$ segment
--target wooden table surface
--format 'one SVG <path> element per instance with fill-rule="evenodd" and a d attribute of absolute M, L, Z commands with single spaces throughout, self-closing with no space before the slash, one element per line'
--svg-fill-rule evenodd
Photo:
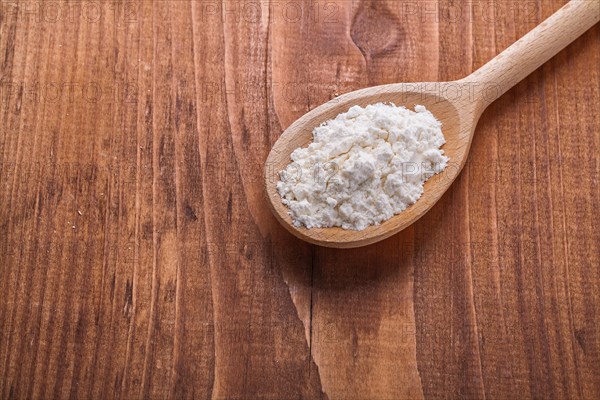
<path fill-rule="evenodd" d="M 352 250 L 334 250 L 307 245 L 288 234 L 273 218 L 263 194 L 263 165 L 271 146 L 286 127 L 307 111 L 337 95 L 380 83 L 457 80 L 475 70 L 561 7 L 566 0 L 443 1 L 357 0 L 254 2 L 195 0 L 122 2 L 78 1 L 2 1 L 0 26 L 0 398 L 69 398 L 358 399 L 483 398 L 600 399 L 600 187 L 600 26 L 596 26 L 489 108 L 480 120 L 466 169 L 441 201 L 419 222 L 383 243 Z"/>

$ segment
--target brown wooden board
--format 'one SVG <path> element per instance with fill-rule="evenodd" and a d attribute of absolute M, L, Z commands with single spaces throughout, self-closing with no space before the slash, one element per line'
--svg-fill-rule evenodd
<path fill-rule="evenodd" d="M 294 238 L 274 219 L 264 194 L 263 163 L 281 132 L 303 114 L 342 93 L 386 83 L 456 80 L 473 72 L 564 5 L 566 0 L 498 1 L 311 0 L 273 1 L 161 0 L 114 2 L 80 1 L 1 1 L 0 16 L 0 398 L 416 399 L 421 398 L 517 398 L 600 399 L 600 187 L 600 26 L 596 26 L 491 106 L 481 117 L 464 172 L 431 211 L 409 228 L 382 242 L 359 249 L 340 250 L 317 247 Z"/>

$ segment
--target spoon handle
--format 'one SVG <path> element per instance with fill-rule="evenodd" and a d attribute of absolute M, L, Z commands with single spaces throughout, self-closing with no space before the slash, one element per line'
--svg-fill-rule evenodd
<path fill-rule="evenodd" d="M 571 0 L 558 11 L 477 71 L 462 81 L 476 82 L 485 88 L 486 96 L 481 96 L 481 112 L 491 103 L 537 69 L 597 23 L 600 19 L 600 0 Z"/>

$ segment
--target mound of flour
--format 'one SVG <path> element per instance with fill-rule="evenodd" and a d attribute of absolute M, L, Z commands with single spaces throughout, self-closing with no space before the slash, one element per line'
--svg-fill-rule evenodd
<path fill-rule="evenodd" d="M 291 155 L 292 163 L 281 173 L 277 188 L 296 226 L 311 228 L 336 227 L 353 230 L 363 230 L 369 226 L 382 223 L 417 201 L 422 195 L 424 182 L 445 169 L 448 159 L 440 148 L 445 142 L 440 123 L 424 106 L 416 106 L 414 111 L 391 104 L 378 103 L 364 108 L 357 106 L 314 129 L 312 142 L 308 147 L 296 149 Z"/>

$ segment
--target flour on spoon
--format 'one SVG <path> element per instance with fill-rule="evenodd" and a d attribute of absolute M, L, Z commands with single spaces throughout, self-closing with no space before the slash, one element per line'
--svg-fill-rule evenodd
<path fill-rule="evenodd" d="M 441 129 L 442 124 L 423 106 L 416 106 L 414 111 L 391 104 L 377 103 L 364 108 L 357 106 L 314 129 L 312 142 L 308 147 L 296 149 L 291 155 L 292 163 L 281 173 L 277 188 L 283 203 L 288 207 L 295 226 L 311 228 L 339 227 L 352 230 L 362 230 L 372 225 L 380 224 L 406 209 L 421 197 L 425 181 L 445 169 L 448 159 L 440 148 L 446 142 Z"/>

